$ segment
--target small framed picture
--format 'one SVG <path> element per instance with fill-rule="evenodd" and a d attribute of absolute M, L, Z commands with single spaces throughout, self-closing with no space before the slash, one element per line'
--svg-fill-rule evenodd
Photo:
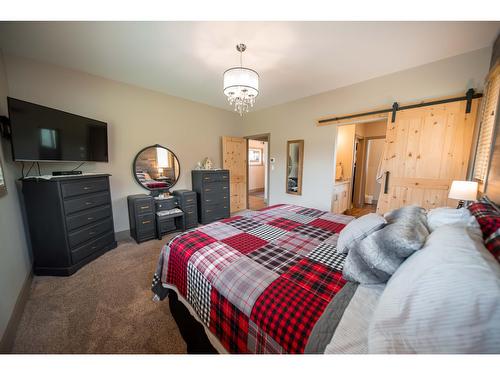
<path fill-rule="evenodd" d="M 1 160 L 0 161 L 0 196 L 1 196 L 7 193 L 7 189 L 5 181 L 3 168 Z"/>
<path fill-rule="evenodd" d="M 249 148 L 249 165 L 263 165 L 262 156 L 262 149 L 258 148 Z"/>

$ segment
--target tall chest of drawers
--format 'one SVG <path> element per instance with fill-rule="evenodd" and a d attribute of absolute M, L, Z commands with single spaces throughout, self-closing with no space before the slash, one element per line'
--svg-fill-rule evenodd
<path fill-rule="evenodd" d="M 41 178 L 25 178 L 22 182 L 22 189 L 34 260 L 34 272 L 38 275 L 68 276 L 107 251 L 116 247 L 109 183 L 109 175 L 80 175 L 80 176 Z"/>
<path fill-rule="evenodd" d="M 214 221 L 230 217 L 230 195 L 229 174 L 229 170 L 192 170 L 192 190 L 197 193 L 198 209 L 198 219 L 201 224 L 207 224 Z"/>

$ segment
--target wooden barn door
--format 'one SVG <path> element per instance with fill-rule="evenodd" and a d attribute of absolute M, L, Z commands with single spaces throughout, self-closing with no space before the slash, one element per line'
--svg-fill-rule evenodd
<path fill-rule="evenodd" d="M 399 111 L 398 110 L 394 124 L 389 117 L 384 154 L 380 173 L 384 174 L 377 208 L 377 212 L 382 214 L 393 209 L 408 205 L 415 204 L 428 209 L 441 206 L 456 206 L 456 201 L 447 199 L 448 193 L 452 180 L 465 180 L 468 166 L 479 99 L 473 99 L 470 113 L 466 113 L 466 100 Z"/>
<path fill-rule="evenodd" d="M 230 174 L 230 209 L 231 213 L 243 210 L 247 208 L 247 142 L 245 138 L 223 136 L 222 139 L 222 148 L 223 168 L 229 170 Z"/>

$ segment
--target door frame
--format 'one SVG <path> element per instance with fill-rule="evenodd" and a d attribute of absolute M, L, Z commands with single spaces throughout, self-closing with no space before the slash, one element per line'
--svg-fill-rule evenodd
<path fill-rule="evenodd" d="M 345 121 L 331 124 L 336 127 L 336 131 L 342 126 L 368 123 L 385 121 L 387 122 L 389 118 L 388 114 L 376 114 L 372 115 L 368 115 L 361 118 L 356 118 L 348 119 Z M 355 145 L 353 145 L 353 162 L 351 167 L 353 172 L 349 187 L 348 210 L 354 206 L 354 191 L 355 189 L 353 181 L 355 182 L 354 177 L 355 149 Z M 334 177 L 335 182 L 335 174 L 337 159 L 336 160 L 337 152 L 337 137 L 334 144 L 334 161 L 333 165 Z M 355 135 L 354 144 L 357 139 L 363 139 L 367 143 L 368 139 L 386 138 L 386 136 L 382 136 L 360 137 Z M 364 182 L 366 171 L 364 167 L 363 170 L 362 179 Z M 366 160 L 364 160 L 364 164 L 366 167 Z M 386 122 L 386 133 L 387 131 L 387 124 Z M 336 133 L 336 137 L 339 135 Z M 363 206 L 364 204 L 364 198 L 363 200 Z"/>
<path fill-rule="evenodd" d="M 249 140 L 256 140 L 265 141 L 268 143 L 267 148 L 267 158 L 266 162 L 267 176 L 265 176 L 267 179 L 267 189 L 265 189 L 265 196 L 264 198 L 266 205 L 269 205 L 270 181 L 270 159 L 271 137 L 271 133 L 262 133 L 260 134 L 247 136 L 243 136 L 246 140 L 246 152 L 247 156 L 246 171 L 246 187 L 247 197 L 246 195 L 247 203 L 247 209 L 249 209 L 249 164 L 248 160 L 249 144 Z"/>
<path fill-rule="evenodd" d="M 369 136 L 367 137 L 357 137 L 362 145 L 363 157 L 361 165 L 360 178 L 358 180 L 355 178 L 354 182 L 352 202 L 354 207 L 356 207 L 356 202 L 362 208 L 365 204 L 365 196 L 366 180 L 368 164 L 367 165 L 368 155 L 368 142 L 371 140 L 382 139 L 386 139 L 386 136 Z M 357 182 L 361 184 L 356 190 L 356 184 Z M 353 201 L 358 200 L 355 202 Z"/>

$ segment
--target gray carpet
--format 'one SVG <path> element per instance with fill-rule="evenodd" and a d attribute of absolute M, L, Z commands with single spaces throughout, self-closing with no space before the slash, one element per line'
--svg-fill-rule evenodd
<path fill-rule="evenodd" d="M 14 343 L 13 353 L 186 353 L 186 346 L 170 313 L 167 300 L 158 303 L 152 302 L 151 283 L 161 246 L 172 236 L 167 236 L 161 241 L 154 240 L 138 245 L 134 242 L 121 242 L 118 247 L 90 263 L 70 277 L 35 277 L 28 302 L 20 323 Z"/>

